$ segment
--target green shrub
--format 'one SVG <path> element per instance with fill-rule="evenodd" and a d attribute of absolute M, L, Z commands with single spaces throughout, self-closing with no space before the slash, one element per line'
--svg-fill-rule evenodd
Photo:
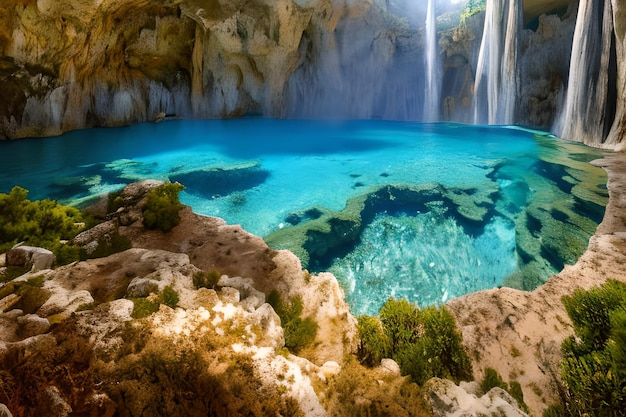
<path fill-rule="evenodd" d="M 131 298 L 134 304 L 132 314 L 131 312 L 131 317 L 138 319 L 144 318 L 149 316 L 159 310 L 160 303 L 158 301 L 154 301 L 147 298 Z"/>
<path fill-rule="evenodd" d="M 486 9 L 486 0 L 469 0 L 465 9 L 461 14 L 460 19 L 461 23 L 465 23 L 466 19 L 479 13 Z"/>
<path fill-rule="evenodd" d="M 562 409 L 565 416 L 626 416 L 626 346 L 626 284 L 617 281 L 609 280 L 602 286 L 588 291 L 578 290 L 568 297 L 563 297 L 563 302 L 574 326 L 575 336 L 566 339 L 562 344 L 563 355 L 561 377 L 566 389 L 565 397 L 561 407 L 555 407 L 551 412 L 555 413 Z"/>
<path fill-rule="evenodd" d="M 313 342 L 317 334 L 318 324 L 309 317 L 302 319 L 301 317 L 303 306 L 302 298 L 298 296 L 292 298 L 287 302 L 283 300 L 278 291 L 274 290 L 269 293 L 266 301 L 271 305 L 281 320 L 281 326 L 283 327 L 286 347 L 296 353 Z"/>
<path fill-rule="evenodd" d="M 484 394 L 491 390 L 492 388 L 497 387 L 501 388 L 507 391 L 509 390 L 508 384 L 504 381 L 500 375 L 495 369 L 491 368 L 486 368 L 484 372 L 484 377 L 480 384 L 481 392 Z"/>
<path fill-rule="evenodd" d="M 62 240 L 70 240 L 78 233 L 82 231 L 82 227 L 77 225 L 83 224 L 84 219 L 80 211 L 74 207 L 64 206 L 52 200 L 41 200 L 32 202 L 27 199 L 28 191 L 23 188 L 16 186 L 7 194 L 0 194 L 0 252 L 4 252 L 19 242 L 24 242 L 29 245 L 42 247 L 50 250 L 55 253 L 58 264 L 65 264 L 78 259 L 79 251 L 78 247 L 61 243 Z"/>
<path fill-rule="evenodd" d="M 558 404 L 553 404 L 548 407 L 543 413 L 543 417 L 564 417 L 567 415 L 563 406 L 564 405 Z"/>
<path fill-rule="evenodd" d="M 165 183 L 149 191 L 146 198 L 146 203 L 143 209 L 143 222 L 144 226 L 150 229 L 158 229 L 164 232 L 168 232 L 180 222 L 180 218 L 179 213 L 183 206 L 179 201 L 178 193 L 185 188 L 179 183 Z"/>
<path fill-rule="evenodd" d="M 118 210 L 119 208 L 124 206 L 124 202 L 122 197 L 122 193 L 123 189 L 122 189 L 109 193 L 107 197 L 108 198 L 107 203 L 107 213 L 112 213 Z"/>
<path fill-rule="evenodd" d="M 175 308 L 178 304 L 179 300 L 179 296 L 178 294 L 173 287 L 169 286 L 168 286 L 163 289 L 161 296 L 164 304 L 170 307 L 171 308 Z"/>
<path fill-rule="evenodd" d="M 10 266 L 0 269 L 0 283 L 3 283 L 11 281 L 16 278 L 24 274 L 29 271 L 29 268 L 21 266 Z"/>
<path fill-rule="evenodd" d="M 508 392 L 518 403 L 522 410 L 529 414 L 528 406 L 525 403 L 522 389 L 520 383 L 516 381 L 511 381 L 509 384 Z"/>
<path fill-rule="evenodd" d="M 370 316 L 359 316 L 358 321 L 357 328 L 359 336 L 359 344 L 357 352 L 357 356 L 362 364 L 369 366 L 377 366 L 385 358 L 390 357 L 391 349 L 391 342 L 383 327 L 381 322 L 378 318 Z"/>
<path fill-rule="evenodd" d="M 385 336 L 378 332 L 376 318 L 360 318 L 358 327 L 360 342 L 358 355 L 363 364 L 375 364 L 384 356 L 391 356 L 399 365 L 404 375 L 410 375 L 416 383 L 422 384 L 433 376 L 448 378 L 456 381 L 472 379 L 471 363 L 462 345 L 462 339 L 453 316 L 446 308 L 429 307 L 421 311 L 414 305 L 405 300 L 389 299 L 381 309 L 379 315 L 380 324 Z"/>
<path fill-rule="evenodd" d="M 194 273 L 192 277 L 193 283 L 196 289 L 202 288 L 215 289 L 219 281 L 221 275 L 218 270 L 212 269 L 205 272 L 201 271 Z"/>

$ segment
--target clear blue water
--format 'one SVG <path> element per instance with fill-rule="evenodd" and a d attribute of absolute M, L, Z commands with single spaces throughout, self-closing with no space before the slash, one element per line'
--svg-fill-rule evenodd
<path fill-rule="evenodd" d="M 343 209 L 349 199 L 369 193 L 385 185 L 437 184 L 464 189 L 496 189 L 503 195 L 479 231 L 468 232 L 465 226 L 436 207 L 426 212 L 379 213 L 362 231 L 358 240 L 326 266 L 339 277 L 355 313 L 375 313 L 388 296 L 406 297 L 423 305 L 437 303 L 474 290 L 501 285 L 505 279 L 520 270 L 520 256 L 516 239 L 516 214 L 522 212 L 540 186 L 538 162 L 542 153 L 553 152 L 555 139 L 543 136 L 540 142 L 532 132 L 514 128 L 472 126 L 442 123 L 428 124 L 370 120 L 364 121 L 329 122 L 255 119 L 200 121 L 169 121 L 158 124 L 141 124 L 123 128 L 76 131 L 57 138 L 31 139 L 0 143 L 0 192 L 8 192 L 14 184 L 30 189 L 30 199 L 49 198 L 75 204 L 90 196 L 115 190 L 130 182 L 143 179 L 179 180 L 187 187 L 180 199 L 199 213 L 223 218 L 261 236 L 290 227 L 289 216 L 316 207 L 338 211 Z M 580 145 L 575 152 L 581 155 L 592 151 Z M 555 182 L 547 177 L 546 182 L 554 187 Z"/>

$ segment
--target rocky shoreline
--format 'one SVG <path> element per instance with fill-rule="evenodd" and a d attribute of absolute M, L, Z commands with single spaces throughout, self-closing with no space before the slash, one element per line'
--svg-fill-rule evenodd
<path fill-rule="evenodd" d="M 626 282 L 626 169 L 626 152 L 606 153 L 605 158 L 591 162 L 607 171 L 609 199 L 603 220 L 590 240 L 588 248 L 575 265 L 567 266 L 544 285 L 531 292 L 503 288 L 477 292 L 450 301 L 447 306 L 453 311 L 462 330 L 465 345 L 469 350 L 474 363 L 475 377 L 479 379 L 481 370 L 487 367 L 493 367 L 507 380 L 516 379 L 523 387 L 525 401 L 533 415 L 540 415 L 545 408 L 559 399 L 558 377 L 560 372 L 558 365 L 561 358 L 561 344 L 565 338 L 573 334 L 572 326 L 561 300 L 563 296 L 568 295 L 578 288 L 586 289 L 600 285 L 610 278 Z"/>
<path fill-rule="evenodd" d="M 51 408 L 60 416 L 82 411 L 109 417 L 116 412 L 149 409 L 152 402 L 167 408 L 172 402 L 160 394 L 164 383 L 175 395 L 195 395 L 194 387 L 178 393 L 174 376 L 159 377 L 154 355 L 174 354 L 166 360 L 176 362 L 176 355 L 195 355 L 201 373 L 221 390 L 220 407 L 232 413 L 234 404 L 252 414 L 255 406 L 237 396 L 231 379 L 246 374 L 248 383 L 279 394 L 263 397 L 263 402 L 284 411 L 294 406 L 305 416 L 333 415 L 350 406 L 356 410 L 395 408 L 395 415 L 415 415 L 417 409 L 425 415 L 447 415 L 453 410 L 501 412 L 524 415 L 502 389 L 480 398 L 475 384 L 450 385 L 440 380 L 430 382 L 413 403 L 404 395 L 417 388 L 401 376 L 391 360 L 372 370 L 355 364 L 356 324 L 339 285 L 331 273 L 309 274 L 292 252 L 271 250 L 262 239 L 220 219 L 197 215 L 186 206 L 181 212 L 181 222 L 168 234 L 143 228 L 141 207 L 147 191 L 160 183 L 154 180 L 128 185 L 120 195 L 121 207 L 108 213 L 106 197 L 92 208 L 94 214 L 108 220 L 76 237 L 75 241 L 85 248 L 93 247 L 121 235 L 132 243 L 132 248 L 110 256 L 27 273 L 0 288 L 7 293 L 11 284 L 14 293 L 0 297 L 0 356 L 4 364 L 3 382 L 13 382 L 2 400 L 15 415 L 32 415 Z M 532 293 L 504 288 L 477 292 L 450 301 L 446 304 L 455 315 L 474 366 L 475 380 L 482 379 L 484 368 L 493 367 L 508 381 L 519 381 L 532 416 L 539 415 L 550 404 L 558 401 L 560 345 L 573 331 L 560 298 L 580 287 L 591 288 L 610 278 L 626 281 L 626 153 L 607 153 L 603 159 L 592 162 L 607 171 L 610 198 L 604 219 L 589 243 L 589 248 L 574 266 L 569 266 Z M 287 351 L 280 319 L 266 301 L 273 290 L 287 299 L 301 298 L 303 306 L 302 316 L 312 318 L 319 327 L 314 342 L 295 354 Z M 212 288 L 199 286 L 196 277 L 219 273 L 219 282 Z M 148 376 L 132 373 L 137 365 L 157 373 L 155 385 Z M 137 319 L 137 305 L 150 306 L 152 302 L 157 310 Z M 25 375 L 36 390 L 27 390 L 20 379 Z M 437 406 L 429 411 L 424 394 Z M 168 292 L 177 294 L 174 301 L 162 298 Z M 145 383 L 145 392 L 140 394 L 135 387 Z M 84 377 L 86 389 L 75 385 Z M 346 389 L 348 379 L 357 384 Z M 85 363 L 77 354 L 91 358 Z M 69 354 L 65 344 L 74 344 Z M 202 405 L 185 405 L 202 409 Z"/>

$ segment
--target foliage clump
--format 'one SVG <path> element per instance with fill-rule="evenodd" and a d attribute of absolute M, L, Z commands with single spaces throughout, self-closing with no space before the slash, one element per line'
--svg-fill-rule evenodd
<path fill-rule="evenodd" d="M 565 340 L 562 345 L 563 356 L 561 377 L 565 386 L 563 404 L 550 407 L 546 415 L 554 416 L 626 416 L 626 284 L 618 281 L 609 280 L 602 286 L 586 291 L 580 289 L 562 299 L 574 327 L 575 335 Z"/>
<path fill-rule="evenodd" d="M 406 378 L 397 378 L 393 373 L 386 373 L 373 369 L 365 367 L 351 357 L 342 365 L 341 371 L 328 379 L 328 387 L 324 405 L 329 415 L 349 417 L 372 416 L 395 416 L 432 417 L 432 407 L 427 401 L 425 393 L 418 385 Z"/>
<path fill-rule="evenodd" d="M 429 307 L 422 310 L 405 300 L 395 300 L 390 298 L 380 310 L 379 317 L 361 316 L 358 320 L 358 329 L 360 341 L 358 356 L 362 363 L 372 366 L 378 364 L 381 358 L 389 357 L 395 360 L 399 365 L 403 374 L 409 374 L 417 384 L 422 384 L 432 377 L 448 378 L 455 381 L 472 379 L 472 371 L 470 359 L 464 349 L 461 336 L 457 329 L 453 315 L 444 307 Z"/>
<path fill-rule="evenodd" d="M 178 183 L 165 183 L 154 188 L 148 192 L 145 205 L 143 209 L 143 222 L 144 226 L 150 229 L 157 229 L 164 232 L 168 232 L 177 225 L 179 224 L 180 220 L 179 212 L 183 207 L 179 200 L 178 193 L 185 187 Z"/>
<path fill-rule="evenodd" d="M 208 271 L 200 271 L 193 274 L 192 279 L 195 288 L 197 289 L 201 288 L 214 289 L 217 285 L 221 276 L 221 274 L 215 269 L 211 269 Z"/>
<path fill-rule="evenodd" d="M 303 307 L 303 302 L 301 297 L 297 296 L 285 301 L 277 291 L 273 289 L 268 296 L 267 301 L 273 308 L 281 320 L 281 325 L 284 331 L 285 345 L 288 349 L 296 353 L 313 342 L 317 334 L 318 325 L 311 317 L 301 318 Z"/>
<path fill-rule="evenodd" d="M 461 14 L 460 19 L 461 23 L 463 23 L 469 18 L 481 12 L 486 10 L 486 0 L 469 0 L 465 8 Z"/>
<path fill-rule="evenodd" d="M 60 205 L 55 201 L 46 199 L 32 202 L 27 198 L 28 191 L 22 187 L 16 186 L 7 194 L 0 193 L 0 253 L 6 251 L 19 242 L 24 242 L 29 245 L 42 247 L 50 250 L 54 253 L 59 264 L 65 264 L 78 259 L 79 255 L 79 247 L 63 243 L 61 241 L 70 240 L 84 228 L 84 219 L 80 211 L 73 207 Z"/>
<path fill-rule="evenodd" d="M 175 308 L 178 304 L 179 300 L 179 293 L 171 286 L 166 286 L 159 294 L 152 294 L 148 297 L 130 298 L 134 305 L 131 315 L 133 318 L 138 319 L 144 318 L 158 311 L 161 304 L 164 304 L 171 308 Z"/>
<path fill-rule="evenodd" d="M 171 286 L 166 286 L 163 290 L 161 296 L 162 296 L 163 304 L 164 304 L 171 308 L 175 308 L 178 304 L 179 300 L 179 296 L 175 289 Z"/>
<path fill-rule="evenodd" d="M 518 404 L 524 411 L 528 412 L 528 408 L 523 399 L 523 392 L 518 381 L 505 382 L 499 373 L 494 368 L 486 368 L 484 371 L 484 375 L 483 379 L 480 383 L 480 388 L 482 393 L 485 394 L 495 387 L 501 388 L 506 391 L 516 400 Z"/>

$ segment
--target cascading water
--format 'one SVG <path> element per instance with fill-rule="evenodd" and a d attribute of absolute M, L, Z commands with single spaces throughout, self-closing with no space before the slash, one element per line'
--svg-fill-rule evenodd
<path fill-rule="evenodd" d="M 425 40 L 426 40 L 425 56 L 426 76 L 424 113 L 423 117 L 425 121 L 435 121 L 439 119 L 439 103 L 440 89 L 437 43 L 436 17 L 435 8 L 435 0 L 429 0 L 427 9 L 426 30 Z"/>
<path fill-rule="evenodd" d="M 564 107 L 554 129 L 557 135 L 563 138 L 587 143 L 592 142 L 597 142 L 599 138 L 605 138 L 612 119 L 607 113 L 610 68 L 611 64 L 611 45 L 613 37 L 612 6 L 610 1 L 597 0 L 581 1 L 578 11 L 571 58 L 567 93 Z"/>
<path fill-rule="evenodd" d="M 487 0 L 485 21 L 478 62 L 475 81 L 474 110 L 474 122 L 478 124 L 513 124 L 514 120 L 518 84 L 517 61 L 519 32 L 523 18 L 523 3 L 519 0 Z"/>

